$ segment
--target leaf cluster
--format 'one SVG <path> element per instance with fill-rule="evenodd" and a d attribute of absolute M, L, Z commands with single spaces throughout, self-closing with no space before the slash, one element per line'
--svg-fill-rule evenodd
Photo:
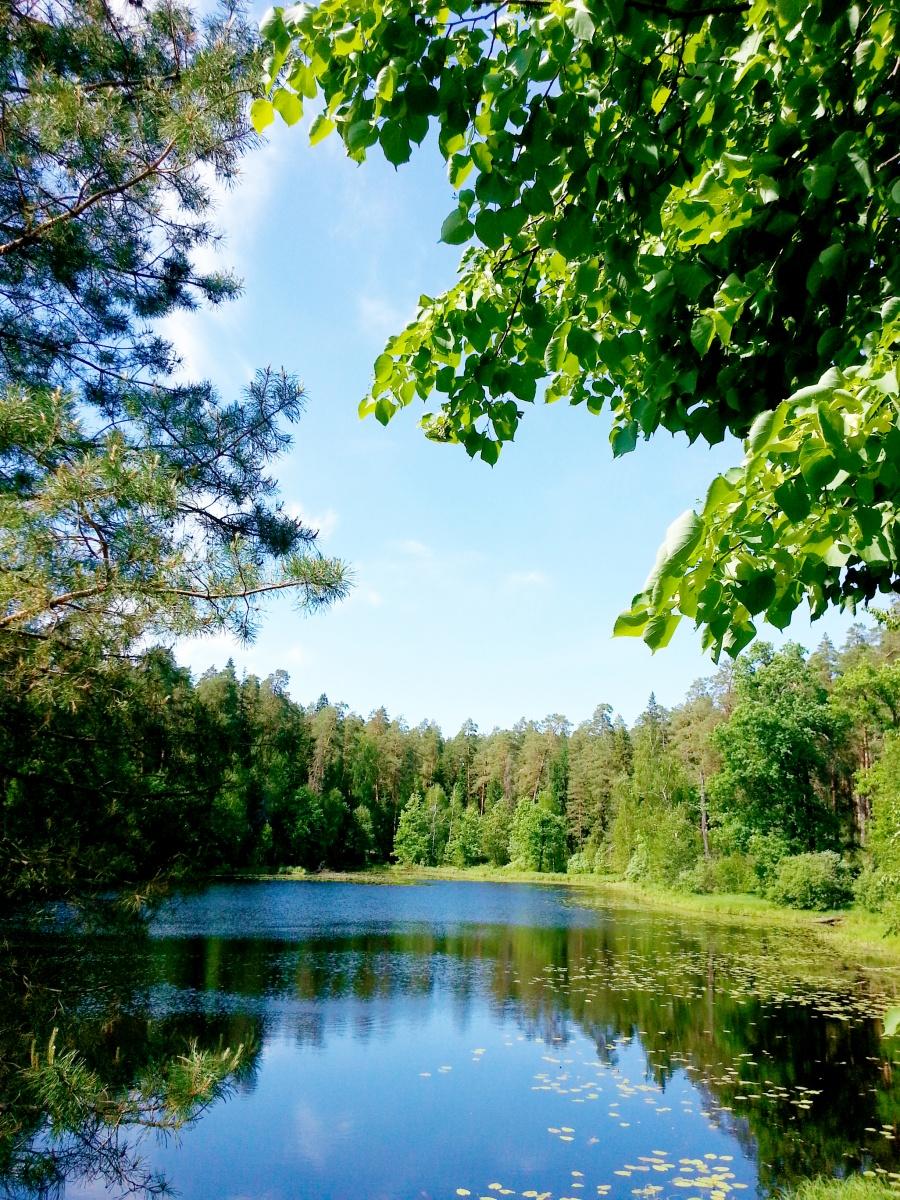
<path fill-rule="evenodd" d="M 439 404 L 423 421 L 428 437 L 456 442 L 492 465 L 536 396 L 612 412 L 612 448 L 618 456 L 661 429 L 712 442 L 753 431 L 752 454 L 767 453 L 713 484 L 704 512 L 675 526 L 649 584 L 618 628 L 665 646 L 682 614 L 699 624 L 711 649 L 735 654 L 752 637 L 757 613 L 782 628 L 803 598 L 817 616 L 828 604 L 864 601 L 896 582 L 900 559 L 893 538 L 896 354 L 893 298 L 900 294 L 896 240 L 900 185 L 896 138 L 900 109 L 895 66 L 900 48 L 896 7 L 881 0 L 847 6 L 831 0 L 543 0 L 485 5 L 330 0 L 271 10 L 260 30 L 269 48 L 258 118 L 283 110 L 294 96 L 323 105 L 310 131 L 313 142 L 334 129 L 357 162 L 376 146 L 397 165 L 433 130 L 457 197 L 440 237 L 464 249 L 457 283 L 440 297 L 422 296 L 416 320 L 388 341 L 361 409 L 384 423 L 416 398 Z"/>

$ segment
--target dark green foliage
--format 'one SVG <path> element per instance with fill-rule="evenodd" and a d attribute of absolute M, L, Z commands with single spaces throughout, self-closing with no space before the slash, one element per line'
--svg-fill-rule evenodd
<path fill-rule="evenodd" d="M 853 888 L 854 898 L 862 907 L 873 913 L 881 913 L 885 906 L 900 896 L 900 877 L 883 872 L 867 864 L 854 881 Z"/>
<path fill-rule="evenodd" d="M 885 631 L 862 639 L 854 631 L 828 671 L 793 645 L 777 653 L 768 648 L 694 686 L 684 704 L 669 711 L 652 697 L 631 732 L 601 704 L 592 720 L 574 729 L 559 715 L 483 735 L 469 722 L 447 741 L 432 722 L 412 729 L 379 707 L 366 720 L 324 697 L 307 708 L 290 697 L 287 674 L 239 678 L 231 663 L 194 681 L 162 650 L 131 662 L 55 646 L 55 674 L 38 674 L 22 651 L 7 656 L 0 674 L 0 793 L 3 803 L 3 894 L 69 894 L 124 885 L 142 893 L 148 876 L 163 880 L 219 871 L 354 868 L 392 861 L 429 867 L 489 864 L 541 871 L 613 873 L 635 882 L 701 892 L 769 891 L 773 887 L 799 888 L 797 855 L 839 852 L 865 868 L 857 886 L 861 902 L 884 910 L 897 877 L 896 746 L 890 706 L 880 707 L 894 672 L 895 634 Z M 865 694 L 856 692 L 858 678 L 872 682 Z M 45 656 L 50 642 L 32 651 Z"/>
<path fill-rule="evenodd" d="M 832 850 L 791 856 L 782 859 L 767 890 L 768 896 L 778 903 L 798 908 L 824 911 L 845 906 L 852 899 L 853 893 L 851 872 L 838 854 Z"/>
<path fill-rule="evenodd" d="M 124 419 L 145 404 L 166 406 L 172 414 L 203 399 L 204 387 L 154 397 L 148 384 L 167 384 L 173 361 L 172 347 L 148 328 L 148 320 L 236 295 L 239 283 L 224 271 L 202 272 L 194 264 L 192 251 L 216 240 L 210 220 L 210 180 L 232 181 L 250 138 L 245 112 L 254 60 L 253 32 L 239 11 L 224 7 L 200 30 L 186 9 L 170 2 L 122 11 L 96 0 L 10 0 L 0 18 L 0 80 L 3 85 L 0 278 L 0 379 L 33 388 L 60 387 L 97 406 L 108 419 Z"/>
<path fill-rule="evenodd" d="M 241 155 L 254 141 L 246 113 L 254 84 L 255 36 L 239 9 L 224 7 L 201 26 L 176 2 L 118 7 L 99 0 L 11 0 L 0 14 L 0 637 L 87 639 L 106 654 L 130 651 L 141 638 L 227 626 L 249 637 L 260 596 L 285 588 L 313 608 L 344 593 L 344 568 L 316 552 L 314 533 L 282 510 L 270 466 L 291 441 L 288 428 L 300 415 L 304 395 L 297 380 L 283 372 L 261 371 L 239 399 L 221 400 L 207 381 L 183 381 L 173 347 L 160 334 L 159 318 L 236 295 L 238 282 L 222 271 L 198 268 L 197 253 L 218 238 L 209 219 L 216 189 L 233 181 Z"/>
<path fill-rule="evenodd" d="M 475 806 L 469 806 L 455 811 L 451 811 L 449 833 L 445 851 L 445 860 L 448 864 L 459 867 L 471 866 L 481 861 L 485 853 L 483 846 L 483 828 L 486 823 L 486 818 L 482 818 Z"/>
<path fill-rule="evenodd" d="M 760 616 L 782 629 L 802 601 L 818 616 L 831 604 L 863 602 L 898 585 L 900 280 L 895 242 L 900 195 L 895 148 L 900 109 L 894 73 L 900 37 L 895 4 L 762 3 L 713 5 L 527 1 L 478 6 L 430 0 L 414 5 L 338 0 L 329 4 L 270 9 L 261 29 L 270 51 L 261 78 L 271 97 L 254 107 L 258 129 L 279 110 L 290 123 L 301 93 L 328 106 L 310 130 L 313 143 L 334 130 L 357 162 L 375 145 L 397 166 L 434 130 L 455 194 L 439 234 L 445 243 L 464 246 L 457 284 L 435 298 L 424 296 L 414 320 L 388 341 L 361 409 L 383 423 L 419 397 L 433 409 L 422 419 L 426 434 L 494 464 L 536 396 L 612 412 L 612 453 L 622 455 L 663 428 L 718 443 L 727 431 L 747 439 L 745 461 L 711 482 L 704 503 L 672 524 L 650 577 L 615 628 L 656 648 L 666 645 L 683 616 L 702 627 L 704 645 L 735 656 L 755 635 Z"/>
<path fill-rule="evenodd" d="M 505 866 L 510 860 L 510 835 L 513 813 L 512 806 L 501 800 L 487 811 L 483 820 L 482 839 L 482 852 L 487 861 L 495 866 Z"/>
<path fill-rule="evenodd" d="M 562 817 L 546 808 L 542 804 L 521 801 L 513 814 L 509 838 L 509 854 L 513 865 L 520 869 L 542 872 L 564 871 L 566 867 L 566 828 Z"/>
<path fill-rule="evenodd" d="M 422 794 L 416 791 L 410 798 L 401 812 L 394 841 L 394 853 L 398 861 L 403 865 L 434 865 L 432 861 L 429 817 Z"/>
<path fill-rule="evenodd" d="M 837 847 L 841 838 L 840 815 L 834 804 L 833 789 L 842 785 L 832 777 L 836 768 L 834 748 L 844 734 L 841 717 L 829 703 L 828 691 L 809 667 L 800 647 L 790 646 L 776 655 L 763 648 L 739 664 L 735 676 L 735 705 L 730 717 L 712 736 L 722 758 L 722 768 L 714 784 L 721 820 L 730 824 L 735 849 L 747 850 L 747 839 L 754 834 L 776 834 L 792 853 Z"/>
<path fill-rule="evenodd" d="M 870 799 L 872 815 L 869 846 L 879 871 L 900 881 L 900 737 L 895 731 L 887 740 L 882 757 L 863 776 L 864 789 Z"/>
<path fill-rule="evenodd" d="M 7 644 L 0 672 L 0 802 L 3 814 L 0 864 L 0 894 L 58 894 L 131 882 L 140 885 L 159 873 L 192 874 L 215 857 L 215 843 L 209 828 L 210 813 L 223 780 L 221 760 L 215 755 L 213 723 L 194 691 L 188 674 L 163 651 L 150 652 L 137 665 L 113 660 L 98 665 L 90 654 L 57 647 L 47 674 L 35 678 L 30 665 Z"/>

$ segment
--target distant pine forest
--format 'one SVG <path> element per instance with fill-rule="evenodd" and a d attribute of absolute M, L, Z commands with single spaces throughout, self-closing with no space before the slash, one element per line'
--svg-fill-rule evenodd
<path fill-rule="evenodd" d="M 840 649 L 826 639 L 810 654 L 792 643 L 777 651 L 763 643 L 692 687 L 681 704 L 668 710 L 653 698 L 631 728 L 604 702 L 578 726 L 559 713 L 484 733 L 470 720 L 451 737 L 429 720 L 414 727 L 378 708 L 365 718 L 324 696 L 306 707 L 290 697 L 287 673 L 239 678 L 232 663 L 194 679 L 166 650 L 154 650 L 138 659 L 72 659 L 59 666 L 65 685 L 16 687 L 15 663 L 6 664 L 0 698 L 0 793 L 3 799 L 2 892 L 6 898 L 59 896 L 157 881 L 200 879 L 234 871 L 354 869 L 392 862 L 425 866 L 490 864 L 523 870 L 605 875 L 690 892 L 756 892 L 798 907 L 829 909 L 856 900 L 872 910 L 891 910 L 900 882 L 900 634 L 894 612 L 875 629 L 856 625 Z"/>

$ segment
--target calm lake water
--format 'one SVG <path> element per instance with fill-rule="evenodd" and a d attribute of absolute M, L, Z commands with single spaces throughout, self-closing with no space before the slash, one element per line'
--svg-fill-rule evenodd
<path fill-rule="evenodd" d="M 188 1200 L 402 1200 L 513 1196 L 734 1200 L 732 1193 L 760 1194 L 802 1176 L 870 1168 L 900 1181 L 900 1039 L 883 1039 L 881 1017 L 900 989 L 896 973 L 857 967 L 824 948 L 814 935 L 709 924 L 606 904 L 593 893 L 544 886 L 434 882 L 404 887 L 303 881 L 218 886 L 163 907 L 145 936 L 8 935 L 9 980 L 0 1012 L 8 1054 L 29 1028 L 40 1046 L 54 1029 L 106 1080 L 128 1083 L 142 1063 L 175 1059 L 189 1046 L 252 1045 L 251 1063 L 229 1091 L 178 1136 L 105 1141 L 60 1142 L 66 1196 L 117 1196 L 145 1190 L 153 1171 Z M 0 1152 L 0 1194 L 40 1194 L 12 1181 L 26 1144 L 19 1132 L 15 1161 Z M 15 1089 L 15 1069 L 0 1069 L 0 1134 L 5 1090 Z M 30 1149 L 55 1144 L 35 1126 Z"/>

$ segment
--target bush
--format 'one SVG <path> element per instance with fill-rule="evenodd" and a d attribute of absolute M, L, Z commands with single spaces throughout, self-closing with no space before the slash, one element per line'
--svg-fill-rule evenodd
<path fill-rule="evenodd" d="M 755 891 L 758 883 L 754 861 L 749 856 L 736 852 L 724 856 L 698 860 L 693 866 L 680 874 L 677 883 L 679 889 L 697 894 L 720 893 L 751 893 Z"/>
<path fill-rule="evenodd" d="M 757 865 L 753 858 L 745 854 L 735 852 L 713 860 L 714 891 L 724 893 L 752 893 L 758 890 L 758 882 Z"/>
<path fill-rule="evenodd" d="M 866 865 L 853 884 L 854 896 L 858 904 L 870 912 L 879 913 L 883 911 L 885 904 L 900 892 L 900 878 Z"/>
<path fill-rule="evenodd" d="M 861 790 L 871 798 L 872 816 L 868 846 L 876 865 L 881 871 L 893 875 L 900 875 L 900 735 L 895 734 L 887 738 L 882 756 L 874 766 L 862 774 L 860 780 Z"/>
<path fill-rule="evenodd" d="M 852 878 L 850 870 L 837 853 L 830 851 L 790 856 L 781 860 L 767 889 L 767 894 L 774 902 L 797 908 L 821 911 L 846 906 L 853 897 Z"/>
<path fill-rule="evenodd" d="M 765 834 L 755 833 L 749 836 L 747 843 L 747 851 L 754 864 L 757 884 L 749 890 L 765 892 L 775 877 L 780 863 L 786 858 L 791 856 L 792 848 L 788 840 L 779 833 L 770 832 Z"/>
<path fill-rule="evenodd" d="M 444 853 L 444 862 L 454 866 L 464 868 L 478 863 L 482 858 L 482 819 L 476 806 L 463 807 L 455 807 L 451 810 L 449 834 Z"/>
<path fill-rule="evenodd" d="M 641 841 L 634 851 L 624 871 L 624 879 L 629 882 L 638 882 L 642 880 L 646 880 L 650 872 L 649 856 L 646 845 Z"/>
<path fill-rule="evenodd" d="M 512 818 L 512 810 L 505 800 L 499 800 L 486 812 L 482 822 L 481 856 L 495 866 L 503 866 L 509 863 L 509 841 Z"/>
<path fill-rule="evenodd" d="M 568 860 L 566 870 L 569 875 L 590 874 L 594 872 L 596 861 L 596 852 L 591 848 L 584 848 L 571 856 Z"/>

